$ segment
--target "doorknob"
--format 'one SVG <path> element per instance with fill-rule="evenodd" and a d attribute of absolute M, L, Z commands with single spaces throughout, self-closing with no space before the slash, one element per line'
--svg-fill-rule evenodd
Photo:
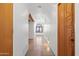
<path fill-rule="evenodd" d="M 71 39 L 71 41 L 74 41 L 74 39 Z"/>

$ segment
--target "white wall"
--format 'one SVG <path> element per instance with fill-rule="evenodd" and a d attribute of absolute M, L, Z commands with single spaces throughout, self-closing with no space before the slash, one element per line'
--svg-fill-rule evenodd
<path fill-rule="evenodd" d="M 55 55 L 57 55 L 57 40 L 58 42 L 57 37 L 57 32 L 58 34 L 57 30 L 58 20 L 57 12 L 58 14 L 57 9 L 57 4 L 54 4 L 52 8 L 52 14 L 51 25 L 50 30 L 51 28 L 50 37 L 50 46 Z"/>
<path fill-rule="evenodd" d="M 34 39 L 34 22 L 30 21 L 29 24 L 29 39 Z"/>
<path fill-rule="evenodd" d="M 75 55 L 78 56 L 79 56 L 79 4 L 77 2 L 75 5 Z"/>
<path fill-rule="evenodd" d="M 57 24 L 58 23 L 57 20 L 58 20 L 58 16 L 57 15 L 58 12 L 57 12 L 57 4 L 55 3 L 48 6 L 45 6 L 47 9 L 45 9 L 46 13 L 43 12 L 43 15 L 45 15 L 45 19 L 43 18 L 43 20 L 45 20 L 45 22 L 44 22 L 44 32 L 43 32 L 44 33 L 44 37 L 48 41 L 49 46 L 54 54 L 57 55 L 57 42 L 58 40 L 57 40 L 57 34 L 58 32 L 57 32 L 57 26 L 58 24 Z M 43 9 L 44 10 L 44 9 Z M 49 15 L 49 16 L 48 16 Z M 44 16 L 43 17 L 44 17 Z"/>
<path fill-rule="evenodd" d="M 28 17 L 27 19 L 28 15 L 26 5 L 21 3 L 22 4 L 18 3 L 20 4 L 16 3 L 18 4 L 15 3 L 13 6 L 13 55 L 18 56 L 24 56 L 26 54 L 28 47 Z"/>

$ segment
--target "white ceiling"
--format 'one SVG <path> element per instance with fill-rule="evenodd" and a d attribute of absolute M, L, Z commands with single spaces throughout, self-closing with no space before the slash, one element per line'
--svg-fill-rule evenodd
<path fill-rule="evenodd" d="M 26 4 L 28 11 L 28 12 L 32 14 L 32 16 L 36 22 L 40 22 L 41 21 L 41 22 L 50 23 L 50 21 L 48 21 L 52 19 L 52 11 L 56 10 L 54 8 L 55 5 L 56 7 L 56 3 L 28 3 Z M 41 8 L 37 7 L 40 6 L 41 6 Z M 40 21 L 39 20 L 40 18 Z"/>

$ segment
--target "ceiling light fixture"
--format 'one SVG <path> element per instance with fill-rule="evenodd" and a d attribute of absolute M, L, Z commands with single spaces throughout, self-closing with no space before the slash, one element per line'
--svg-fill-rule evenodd
<path fill-rule="evenodd" d="M 39 4 L 38 8 L 42 8 Z"/>

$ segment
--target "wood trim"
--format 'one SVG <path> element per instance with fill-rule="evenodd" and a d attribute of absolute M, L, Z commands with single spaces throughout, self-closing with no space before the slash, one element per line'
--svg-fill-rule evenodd
<path fill-rule="evenodd" d="M 34 20 L 31 14 L 29 14 L 29 22 L 34 22 Z"/>
<path fill-rule="evenodd" d="M 58 6 L 62 4 L 60 3 L 58 3 Z"/>
<path fill-rule="evenodd" d="M 72 25 L 73 27 L 73 31 L 74 35 L 73 33 L 74 39 L 74 45 L 72 53 L 73 56 L 75 56 L 75 4 L 73 2 L 72 7 L 72 11 L 73 9 L 72 14 L 73 18 L 72 16 L 73 21 Z"/>

